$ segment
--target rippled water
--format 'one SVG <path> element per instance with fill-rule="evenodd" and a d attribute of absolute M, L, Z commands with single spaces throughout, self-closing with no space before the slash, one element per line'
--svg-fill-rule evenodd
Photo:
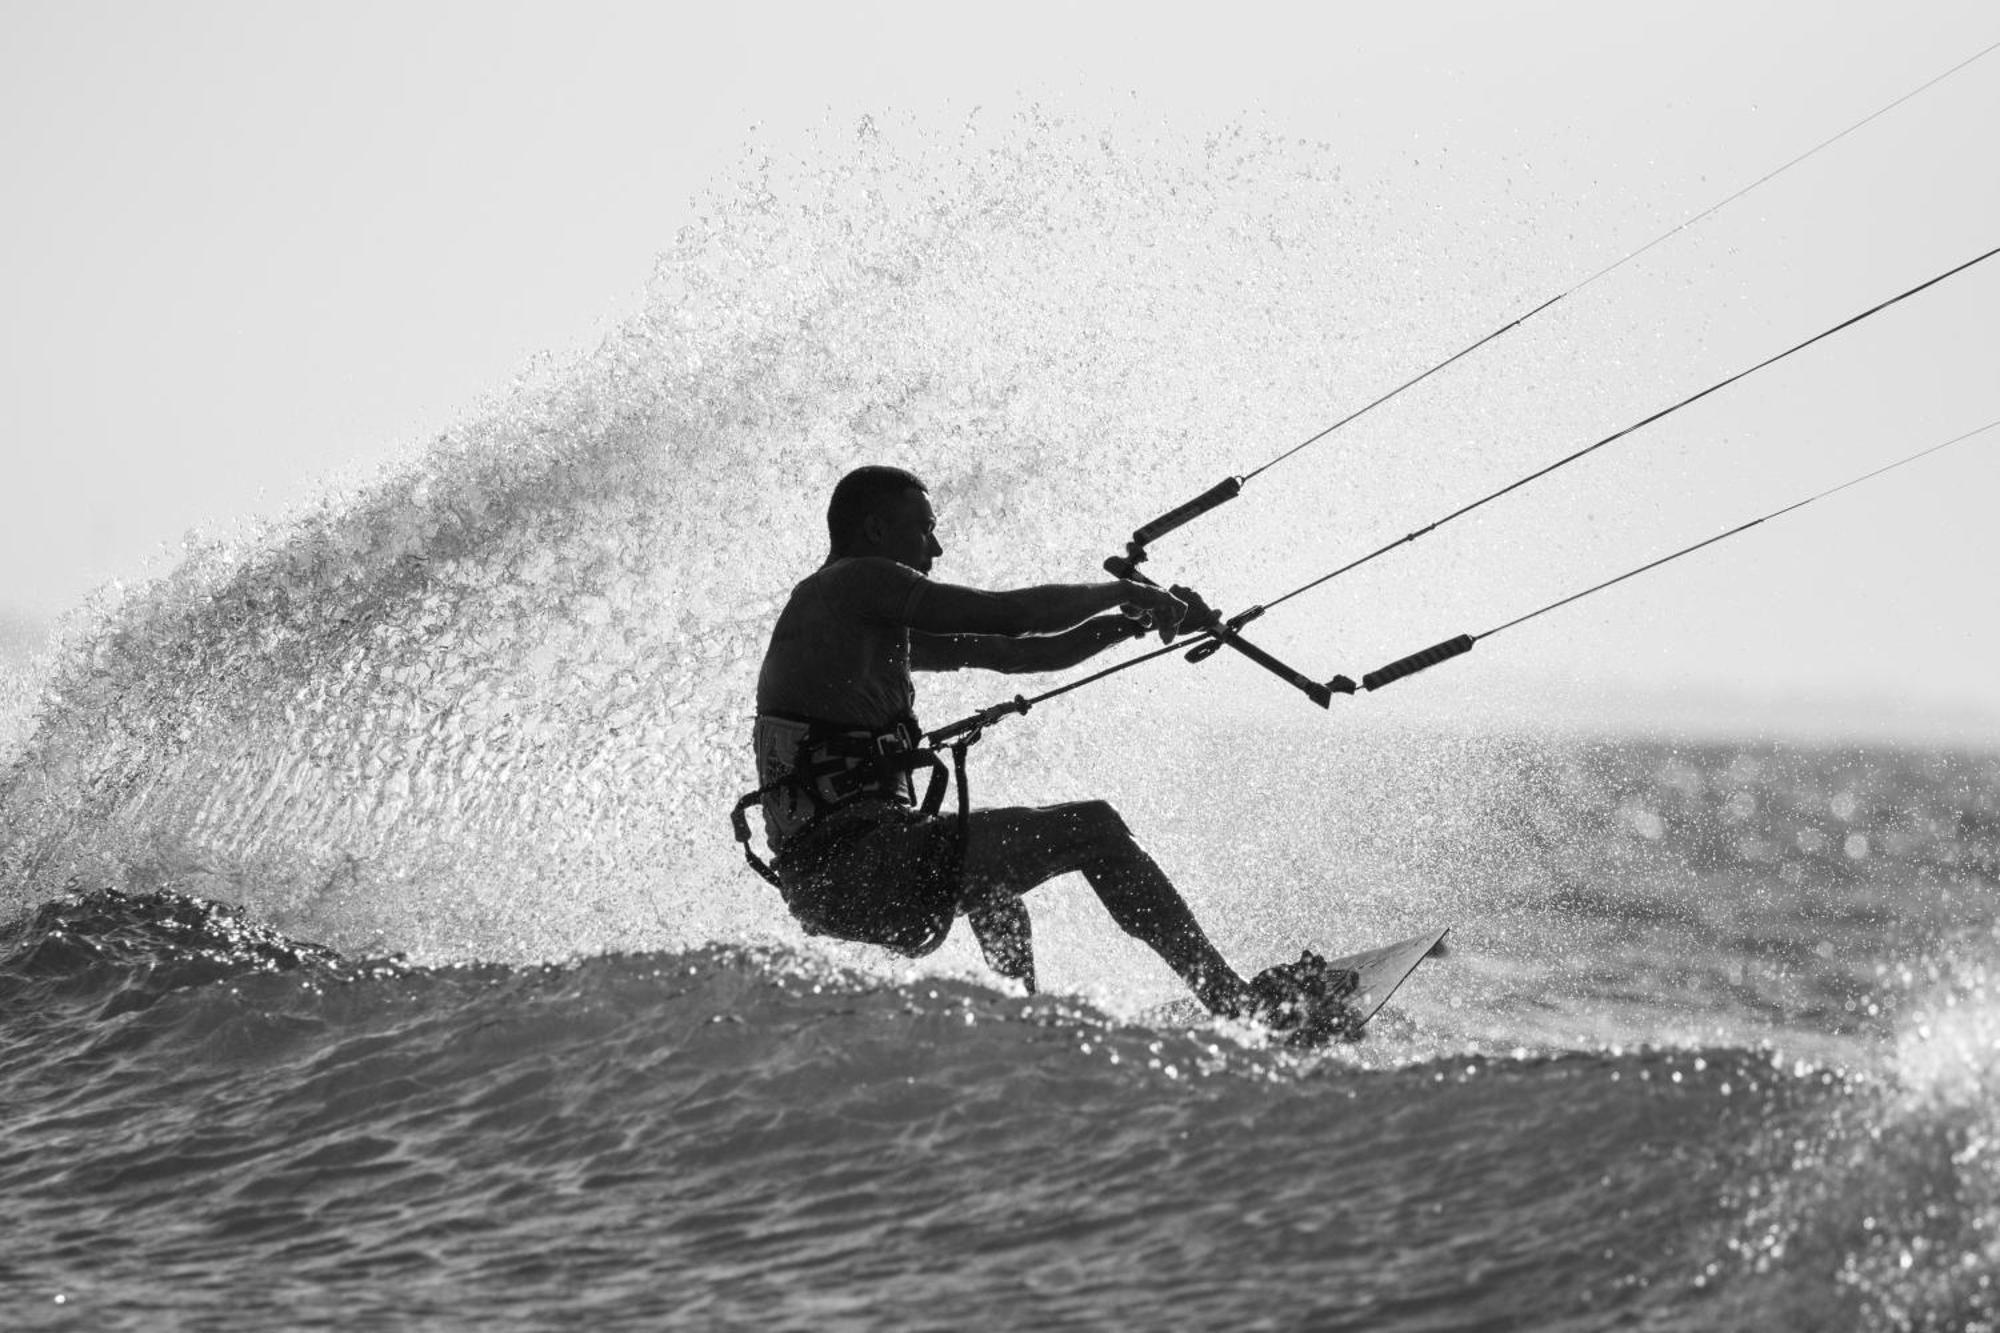
<path fill-rule="evenodd" d="M 1302 1055 L 1196 1016 L 1141 979 L 1124 1002 L 1008 994 L 970 976 L 843 967 L 780 947 L 627 953 L 545 965 L 348 960 L 194 899 L 110 895 L 59 900 L 9 928 L 5 958 L 6 1278 L 16 1325 L 261 1327 L 423 1319 L 459 1325 L 961 1326 L 972 1309 L 990 1326 L 1573 1327 L 1990 1327 L 1999 1194 L 1991 1081 L 2000 1062 L 1992 876 L 2000 835 L 1997 761 L 1878 753 L 1798 753 L 1624 745 L 1509 749 L 1590 788 L 1516 787 L 1512 817 L 1563 820 L 1534 891 L 1480 866 L 1488 897 L 1355 1045 Z M 1900 851 L 1862 858 L 1813 830 L 1830 826 Z"/>

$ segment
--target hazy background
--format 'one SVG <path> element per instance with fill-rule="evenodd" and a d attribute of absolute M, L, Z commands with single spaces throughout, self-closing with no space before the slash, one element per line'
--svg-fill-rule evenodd
<path fill-rule="evenodd" d="M 792 152 L 870 112 L 953 126 L 978 108 L 1032 104 L 1184 130 L 1243 123 L 1331 145 L 1356 193 L 1496 219 L 1577 280 L 1996 40 L 1992 7 L 1514 5 L 1386 6 L 1020 6 L 978 11 L 878 4 L 807 7 L 17 3 L 0 10 L 0 256 L 5 485 L 0 491 L 0 644 L 17 660 L 97 585 L 162 569 L 186 533 L 279 513 L 411 449 L 499 394 L 538 356 L 585 349 L 638 306 L 655 257 L 695 215 L 697 194 L 753 151 Z M 2000 739 L 2000 638 L 1990 580 L 1999 563 L 2000 439 L 1988 436 L 1491 642 L 1452 688 L 1380 695 L 1400 708 L 1452 702 L 1534 714 L 1544 699 L 1609 720 L 1938 733 L 1985 745 Z M 1604 422 L 1615 428 L 1999 242 L 2000 55 L 1996 53 L 1661 248 L 1585 317 L 1657 342 Z M 2000 259 L 1684 414 L 1623 469 L 1601 474 L 1583 513 L 1617 561 L 1551 567 L 1518 604 L 1443 608 L 1433 638 L 1487 629 L 1537 604 L 2000 415 Z M 1217 476 L 1253 467 L 1296 438 L 1216 441 Z M 1436 328 L 1439 357 L 1526 307 Z M 1412 302 L 1439 299 L 1452 273 L 1407 274 Z M 1186 497 L 1133 495 L 1134 523 Z M 1303 460 L 1278 486 L 1310 492 L 1319 462 Z M 1358 673 L 1418 642 L 1340 662 Z M 1121 533 L 1088 533 L 1081 543 L 1108 551 Z M 1549 458 L 1589 441 L 1550 439 Z M 1466 392 L 1444 376 L 1424 392 Z"/>

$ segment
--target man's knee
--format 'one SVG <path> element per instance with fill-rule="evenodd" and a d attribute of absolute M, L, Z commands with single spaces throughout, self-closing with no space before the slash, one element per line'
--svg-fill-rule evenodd
<path fill-rule="evenodd" d="M 1072 803 L 1068 809 L 1093 842 L 1099 845 L 1112 844 L 1131 844 L 1133 840 L 1128 826 L 1113 806 L 1107 801 L 1100 799 Z"/>
<path fill-rule="evenodd" d="M 1144 860 L 1123 819 L 1107 801 L 1090 800 L 1031 808 L 1020 807 L 974 811 L 968 833 L 965 875 L 969 905 L 983 890 L 1017 894 L 1058 875 L 1079 870 L 1087 874 Z"/>

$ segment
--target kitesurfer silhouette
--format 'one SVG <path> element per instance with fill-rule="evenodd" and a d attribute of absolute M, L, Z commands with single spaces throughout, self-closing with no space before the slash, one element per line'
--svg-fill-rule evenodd
<path fill-rule="evenodd" d="M 1166 874 L 1136 842 L 1116 810 L 1103 800 L 971 810 L 965 819 L 918 807 L 910 771 L 935 759 L 919 746 L 912 672 L 977 668 L 1002 672 L 1043 672 L 1071 667 L 1112 646 L 1156 630 L 1168 641 L 1193 608 L 1198 622 L 1212 615 L 1193 592 L 1119 580 L 986 591 L 927 578 L 942 550 L 926 485 L 907 470 L 868 465 L 837 483 L 827 513 L 831 550 L 824 564 L 794 588 L 776 623 L 758 681 L 755 751 L 773 877 L 793 915 L 808 931 L 922 956 L 941 945 L 957 915 L 967 916 L 990 966 L 1034 990 L 1030 921 L 1021 895 L 1066 872 L 1082 873 L 1118 926 L 1156 951 L 1212 1012 L 1285 1026 L 1301 996 L 1353 985 L 1351 974 L 1326 975 L 1311 955 L 1245 983 L 1215 948 Z"/>

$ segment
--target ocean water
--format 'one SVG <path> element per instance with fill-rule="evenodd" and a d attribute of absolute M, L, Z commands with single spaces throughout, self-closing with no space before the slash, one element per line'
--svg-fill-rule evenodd
<path fill-rule="evenodd" d="M 1605 733 L 1385 719 L 1354 699 L 1322 715 L 1239 663 L 1159 663 L 998 726 L 973 755 L 979 800 L 1114 799 L 1240 967 L 1454 929 L 1357 1044 L 1299 1053 L 1191 1012 L 1172 978 L 1070 882 L 1032 895 L 1044 995 L 998 986 L 962 936 L 920 964 L 800 937 L 727 838 L 726 809 L 749 781 L 747 707 L 762 640 L 785 588 L 816 561 L 825 488 L 865 457 L 913 465 L 933 481 L 948 550 L 939 575 L 992 584 L 1086 575 L 1128 529 L 1242 462 L 1224 443 L 1296 437 L 1479 310 L 1549 287 L 1534 255 L 1470 219 L 1402 228 L 1321 149 L 1239 132 L 1190 141 L 1031 116 L 942 136 L 874 125 L 801 161 L 752 160 L 664 253 L 643 314 L 587 355 L 543 366 L 392 472 L 266 527 L 193 543 L 175 568 L 82 609 L 0 704 L 0 1322 L 11 1328 L 305 1327 L 1971 1329 L 1999 1327 L 2000 754 L 1969 747 Z M 1533 456 L 1533 442 L 1383 453 L 1173 536 L 1174 570 L 1234 607 Z M 1430 583 L 1505 563 L 1446 543 L 1394 603 L 1335 602 L 1409 644 L 1436 627 Z M 1382 275 L 1507 241 L 1461 309 L 1406 309 Z M 1467 439 L 1505 400 L 1463 391 L 1392 420 L 1428 440 Z M 925 681 L 934 721 L 1013 693 L 1021 682 Z M 1567 363 L 1574 332 L 1557 327 L 1509 350 L 1514 374 Z M 1583 436 L 1597 389 L 1535 405 L 1546 431 Z M 1324 656 L 1328 635 L 1271 617 L 1273 647 Z M 1484 668 L 1475 656 L 1396 687 L 1452 689 Z M 1267 540 L 1291 516 L 1331 504 L 1343 519 Z"/>
<path fill-rule="evenodd" d="M 977 977 L 844 967 L 785 947 L 727 944 L 603 954 L 546 964 L 364 960 L 294 940 L 241 912 L 175 893 L 68 893 L 7 926 L 0 948 L 7 1312 L 10 1327 L 601 1327 L 1986 1328 L 2000 1320 L 1995 1076 L 2000 1074 L 2000 938 L 1991 891 L 2000 862 L 2000 758 L 1583 743 L 1496 747 L 1520 779 L 1488 818 L 1543 828 L 1546 856 L 1478 866 L 1485 902 L 1373 905 L 1386 918 L 1456 921 L 1453 951 L 1421 968 L 1359 1044 L 1301 1054 L 1157 1001 L 1130 1012 L 1071 991 L 1029 998 Z"/>

